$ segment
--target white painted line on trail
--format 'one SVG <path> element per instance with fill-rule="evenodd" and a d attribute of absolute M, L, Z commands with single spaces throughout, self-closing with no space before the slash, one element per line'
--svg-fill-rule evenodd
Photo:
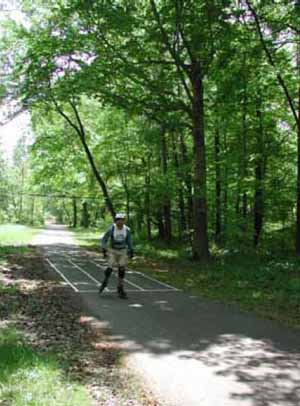
<path fill-rule="evenodd" d="M 145 274 L 141 272 L 137 271 L 133 271 L 129 270 L 129 273 L 137 274 L 140 275 L 145 278 L 151 280 L 151 281 L 166 287 L 170 289 L 171 290 L 177 291 L 181 291 L 181 290 L 165 283 L 160 281 Z M 90 260 L 91 264 L 92 263 L 101 269 L 105 268 L 104 267 L 100 265 L 93 260 Z M 146 290 L 143 288 L 141 288 L 133 283 L 126 280 L 129 283 L 136 287 L 144 291 Z"/>
<path fill-rule="evenodd" d="M 87 272 L 84 270 L 78 265 L 71 260 L 69 259 L 66 260 L 73 265 L 75 267 L 81 272 L 83 273 L 94 282 L 95 282 L 97 286 L 100 286 L 100 282 Z"/>
<path fill-rule="evenodd" d="M 126 272 L 140 275 L 147 279 L 148 279 L 161 285 L 171 289 L 172 290 L 177 291 L 181 291 L 181 290 L 170 285 L 160 281 L 145 274 L 141 272 L 137 271 L 133 271 L 129 269 L 129 270 Z M 90 259 L 89 261 L 101 269 L 105 268 L 104 266 L 100 265 L 94 260 Z M 129 282 L 128 279 L 127 282 Z M 144 290 L 146 289 L 141 289 Z M 135 286 L 137 286 L 136 284 Z"/>
<path fill-rule="evenodd" d="M 149 276 L 141 272 L 128 270 L 130 273 L 134 273 L 143 277 L 169 289 L 146 289 L 128 280 L 129 279 L 124 279 L 124 282 L 138 289 L 130 291 L 137 292 L 139 291 L 144 292 L 160 292 L 177 291 L 181 290 L 174 287 Z M 88 278 L 95 282 L 97 286 L 100 286 L 100 282 L 87 272 L 83 268 L 77 264 L 72 260 L 71 260 L 67 254 L 62 254 L 70 264 L 71 264 L 81 272 L 85 274 Z M 88 262 L 92 263 L 97 267 L 103 271 L 105 267 L 97 263 L 93 260 L 89 258 L 85 258 Z M 63 276 L 70 285 L 72 283 Z M 73 285 L 71 286 L 78 291 L 76 287 Z M 92 292 L 91 290 L 86 292 Z M 61 275 L 60 271 L 58 271 Z"/>
<path fill-rule="evenodd" d="M 161 285 L 167 287 L 171 289 L 171 290 L 180 291 L 180 289 L 178 289 L 172 286 L 158 280 L 154 278 L 150 277 L 149 276 L 144 274 L 144 273 L 136 271 L 133 271 L 137 274 L 141 275 L 147 279 L 148 279 Z"/>
<path fill-rule="evenodd" d="M 139 291 L 145 291 L 145 289 L 140 287 L 140 286 L 135 284 L 132 282 L 126 279 L 124 279 L 125 282 L 139 289 Z"/>
<path fill-rule="evenodd" d="M 138 271 L 133 271 L 129 269 L 127 272 L 127 273 L 131 273 L 140 275 L 147 279 L 148 279 L 161 285 L 169 288 L 172 290 L 177 291 L 181 291 L 181 290 L 170 285 L 160 281 L 147 275 L 142 272 Z M 101 269 L 105 268 L 105 266 L 103 265 L 99 265 L 95 260 L 89 259 L 89 261 Z M 86 259 L 88 259 L 87 257 Z"/>
<path fill-rule="evenodd" d="M 103 270 L 103 267 L 105 270 L 106 266 L 104 266 L 100 265 L 93 260 L 88 260 L 99 268 Z"/>
<path fill-rule="evenodd" d="M 107 266 L 105 265 L 100 265 L 93 260 L 91 259 L 86 258 L 88 259 L 84 259 L 91 263 L 97 266 L 99 269 L 104 270 L 105 270 Z"/>
<path fill-rule="evenodd" d="M 141 292 L 146 293 L 156 293 L 156 292 L 160 293 L 173 292 L 177 292 L 176 290 L 166 289 L 146 289 L 142 291 L 138 289 L 126 289 L 126 292 L 131 293 L 137 293 Z M 99 293 L 99 290 L 81 290 L 77 293 Z M 109 290 L 106 289 L 106 290 L 101 293 L 101 295 L 105 294 L 106 293 L 112 293 L 115 291 L 111 289 Z"/>
<path fill-rule="evenodd" d="M 63 279 L 72 287 L 75 292 L 79 292 L 79 291 L 65 276 L 51 261 L 47 258 L 46 259 L 46 260 L 49 264 Z"/>
<path fill-rule="evenodd" d="M 133 283 L 126 279 L 124 279 L 125 282 L 137 288 L 138 289 L 140 290 L 138 291 L 144 291 L 145 289 Z M 94 261 L 92 260 L 89 261 L 101 269 L 103 268 Z"/>

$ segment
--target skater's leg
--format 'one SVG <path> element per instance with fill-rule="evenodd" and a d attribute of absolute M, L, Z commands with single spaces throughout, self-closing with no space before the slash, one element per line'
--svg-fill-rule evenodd
<path fill-rule="evenodd" d="M 125 291 L 124 290 L 123 282 L 125 277 L 125 267 L 121 266 L 118 269 L 118 293 L 119 297 L 123 299 L 127 299 L 127 295 Z"/>
<path fill-rule="evenodd" d="M 109 279 L 113 270 L 111 269 L 113 268 L 107 267 L 105 271 L 105 276 L 103 281 L 99 289 L 99 293 L 102 293 L 105 288 L 108 284 Z"/>

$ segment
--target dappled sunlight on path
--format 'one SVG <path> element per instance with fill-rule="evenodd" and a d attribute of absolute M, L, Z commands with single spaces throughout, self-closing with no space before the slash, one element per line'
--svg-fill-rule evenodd
<path fill-rule="evenodd" d="M 59 226 L 51 226 L 36 239 L 43 251 L 50 259 L 67 283 L 71 281 L 74 294 L 80 295 L 88 313 L 101 323 L 102 327 L 109 329 L 111 345 L 126 351 L 128 365 L 136 369 L 154 392 L 171 406 L 300 406 L 300 331 L 286 328 L 269 320 L 260 319 L 249 313 L 241 312 L 236 306 L 224 305 L 207 301 L 195 296 L 167 287 L 156 286 L 155 280 L 143 280 L 142 274 L 129 271 L 127 277 L 129 300 L 123 301 L 117 298 L 114 288 L 109 290 L 99 297 L 97 290 L 105 268 L 105 264 L 98 254 L 86 251 L 75 246 L 70 232 Z M 101 342 L 95 342 L 95 347 L 102 346 Z"/>
<path fill-rule="evenodd" d="M 44 230 L 39 234 L 35 237 L 32 243 L 34 245 L 42 246 L 62 244 L 67 245 L 75 245 L 75 243 L 71 233 L 67 231 L 66 227 L 63 225 L 58 225 L 50 224 L 52 225 L 48 225 L 48 228 Z"/>

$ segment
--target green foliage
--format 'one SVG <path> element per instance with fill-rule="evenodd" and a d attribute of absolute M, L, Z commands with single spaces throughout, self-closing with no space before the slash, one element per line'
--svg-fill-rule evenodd
<path fill-rule="evenodd" d="M 285 230 L 294 230 L 297 151 L 295 121 L 282 88 L 278 83 L 278 73 L 283 79 L 292 100 L 296 100 L 299 84 L 299 76 L 295 64 L 297 60 L 297 18 L 293 4 L 286 2 L 254 2 L 256 12 L 263 23 L 265 44 L 273 57 L 274 67 L 270 63 L 259 39 L 253 17 L 245 4 L 220 0 L 211 2 L 195 1 L 177 4 L 169 0 L 130 4 L 126 1 L 90 2 L 68 0 L 57 2 L 49 1 L 22 2 L 30 25 L 9 22 L 2 48 L 14 63 L 6 76 L 19 85 L 10 87 L 11 93 L 21 97 L 24 104 L 30 108 L 35 139 L 27 163 L 21 157 L 25 151 L 21 143 L 16 157 L 17 168 L 12 171 L 17 182 L 10 187 L 22 184 L 22 173 L 26 172 L 24 188 L 34 193 L 64 195 L 65 199 L 35 199 L 35 216 L 30 215 L 30 205 L 18 199 L 0 203 L 1 220 L 30 221 L 30 217 L 37 217 L 41 223 L 48 215 L 70 225 L 82 223 L 84 208 L 88 211 L 89 225 L 101 227 L 106 215 L 105 203 L 77 134 L 76 127 L 84 126 L 86 141 L 116 209 L 127 211 L 131 227 L 139 233 L 170 239 L 166 231 L 169 221 L 172 225 L 172 238 L 184 240 L 185 252 L 190 252 L 190 238 L 195 228 L 191 218 L 191 202 L 197 186 L 193 170 L 199 163 L 192 137 L 194 124 L 192 96 L 195 74 L 200 72 L 204 87 L 204 120 L 206 170 L 202 194 L 207 186 L 208 233 L 212 248 L 216 234 L 218 213 L 221 229 L 218 244 L 226 247 L 237 246 L 243 248 L 253 246 L 254 222 L 258 215 L 262 217 L 259 239 L 261 249 L 272 248 L 272 238 L 276 238 L 276 246 L 291 250 L 292 244 L 286 243 Z M 257 191 L 261 194 L 260 214 L 257 209 Z M 218 197 L 217 180 L 221 189 Z M 72 197 L 76 197 L 76 211 Z M 216 152 L 217 134 L 219 144 Z"/>
<path fill-rule="evenodd" d="M 63 406 L 90 405 L 91 401 L 85 389 L 78 384 L 73 383 L 67 379 L 59 365 L 53 358 L 37 354 L 33 349 L 26 345 L 22 336 L 12 328 L 0 329 L 0 359 L 2 367 L 0 373 L 0 398 L 4 403 L 8 402 L 16 406 L 23 406 L 28 405 L 37 406 L 42 404 L 46 406 L 55 406 L 59 405 Z"/>
<path fill-rule="evenodd" d="M 37 234 L 38 230 L 22 225 L 7 224 L 5 225 L 0 225 L 0 247 L 11 246 L 17 246 L 28 245 L 32 241 L 33 237 Z"/>
<path fill-rule="evenodd" d="M 96 229 L 86 229 L 78 228 L 74 230 L 71 230 L 74 234 L 75 241 L 81 246 L 91 248 L 100 249 L 100 238 L 101 234 L 105 231 L 106 227 L 102 224 L 102 230 Z"/>
<path fill-rule="evenodd" d="M 300 327 L 299 308 L 300 279 L 299 266 L 299 260 L 289 256 L 258 255 L 254 252 L 232 253 L 228 251 L 220 251 L 209 263 L 200 265 L 182 259 L 182 255 L 178 255 L 179 251 L 173 251 L 173 257 L 168 257 L 163 246 L 159 247 L 153 245 L 151 250 L 148 243 L 144 244 L 141 241 L 139 247 L 141 256 L 136 258 L 131 266 L 135 269 L 142 270 L 164 282 L 181 289 L 218 302 L 230 304 L 237 304 L 243 309 L 252 311 L 262 316 L 279 321 L 289 326 Z"/>

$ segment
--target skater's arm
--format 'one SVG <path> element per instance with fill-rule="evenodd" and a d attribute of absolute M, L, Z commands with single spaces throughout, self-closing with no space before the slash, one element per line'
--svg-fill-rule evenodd
<path fill-rule="evenodd" d="M 101 246 L 103 250 L 106 250 L 107 248 L 108 241 L 111 236 L 112 228 L 110 227 L 103 236 L 101 242 Z"/>
<path fill-rule="evenodd" d="M 129 256 L 133 256 L 133 244 L 132 239 L 131 232 L 129 228 L 127 228 L 127 233 L 126 240 L 128 252 L 128 253 L 132 254 Z"/>

